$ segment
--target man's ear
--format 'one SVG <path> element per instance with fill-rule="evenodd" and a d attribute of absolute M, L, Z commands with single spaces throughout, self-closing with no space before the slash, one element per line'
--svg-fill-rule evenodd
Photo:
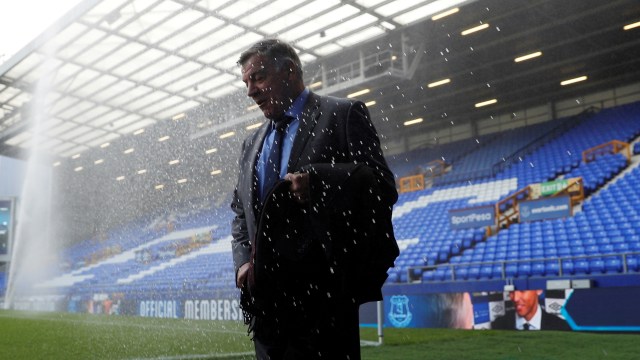
<path fill-rule="evenodd" d="M 288 72 L 288 76 L 291 77 L 292 75 L 297 76 L 297 72 L 298 72 L 296 64 L 291 60 L 287 59 L 286 62 L 285 67 L 286 65 L 286 71 Z"/>

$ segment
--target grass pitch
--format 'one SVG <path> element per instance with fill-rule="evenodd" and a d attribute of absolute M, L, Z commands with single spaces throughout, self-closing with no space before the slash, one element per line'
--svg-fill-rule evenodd
<path fill-rule="evenodd" d="M 0 359 L 200 359 L 253 359 L 253 345 L 246 333 L 245 327 L 240 322 L 218 322 L 121 317 L 58 313 L 31 313 L 8 311 L 0 311 Z M 609 359 L 640 359 L 640 334 L 607 334 L 551 332 L 473 331 L 438 329 L 385 329 L 385 345 L 362 347 L 362 358 L 366 360 L 399 359 L 403 360 L 424 359 L 556 359 L 560 360 Z M 363 340 L 376 341 L 376 329 L 365 328 L 360 331 Z"/>

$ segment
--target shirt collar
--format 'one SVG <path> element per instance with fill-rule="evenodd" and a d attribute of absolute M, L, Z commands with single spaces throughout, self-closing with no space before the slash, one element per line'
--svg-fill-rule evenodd
<path fill-rule="evenodd" d="M 537 308 L 536 312 L 531 320 L 529 321 L 528 322 L 531 326 L 531 330 L 541 330 L 541 322 L 542 314 L 541 316 L 542 310 L 539 304 Z M 526 319 L 522 317 L 521 317 L 516 314 L 516 328 L 520 330 L 524 329 L 524 324 L 527 323 Z"/>

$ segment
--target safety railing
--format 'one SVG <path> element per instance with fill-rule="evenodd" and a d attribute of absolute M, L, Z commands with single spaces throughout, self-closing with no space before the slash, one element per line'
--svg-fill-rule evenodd
<path fill-rule="evenodd" d="M 403 177 L 398 180 L 399 186 L 399 193 L 411 192 L 425 189 L 429 187 L 433 184 L 433 179 L 442 175 L 445 173 L 447 164 L 441 160 L 433 160 L 423 167 L 420 174 Z"/>
<path fill-rule="evenodd" d="M 599 145 L 583 151 L 582 156 L 583 162 L 586 163 L 593 161 L 598 157 L 608 154 L 616 154 L 621 153 L 625 156 L 627 160 L 627 164 L 629 164 L 631 160 L 631 148 L 630 144 L 622 141 L 616 140 L 612 140 L 612 141 Z"/>
<path fill-rule="evenodd" d="M 444 269 L 448 278 L 441 277 L 433 282 L 449 281 L 490 280 L 503 280 L 515 278 L 536 277 L 555 277 L 566 276 L 564 277 L 591 275 L 614 275 L 636 273 L 640 270 L 640 266 L 636 263 L 633 267 L 629 265 L 629 256 L 640 256 L 640 252 L 628 252 L 624 253 L 596 254 L 562 257 L 537 258 L 499 261 L 490 261 L 459 263 L 453 263 L 425 266 L 412 266 L 407 268 L 407 282 L 424 281 L 422 275 L 426 271 Z M 597 267 L 588 263 L 584 269 L 576 269 L 576 264 L 581 260 L 593 260 L 602 260 Z M 615 263 L 616 269 L 611 271 L 607 271 L 607 259 L 620 261 Z M 546 266 L 539 276 L 533 267 L 535 263 L 541 263 Z M 529 265 L 530 270 L 526 273 L 520 273 L 520 264 Z M 492 267 L 490 276 L 486 276 L 480 269 L 484 267 Z M 549 275 L 546 265 L 550 263 L 557 264 Z M 500 276 L 495 276 L 498 272 L 494 271 L 498 265 L 500 272 Z M 474 269 L 474 274 L 469 275 L 469 269 Z M 466 270 L 467 276 L 463 275 Z"/>

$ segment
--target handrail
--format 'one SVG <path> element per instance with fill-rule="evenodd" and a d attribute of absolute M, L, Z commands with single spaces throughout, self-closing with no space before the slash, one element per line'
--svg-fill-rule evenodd
<path fill-rule="evenodd" d="M 570 199 L 570 203 L 571 207 L 572 207 L 579 202 L 584 200 L 585 196 L 584 195 L 584 186 L 582 177 L 578 177 L 576 178 L 572 178 L 568 180 L 568 185 L 551 196 L 551 197 L 555 197 L 561 195 L 565 195 L 563 194 L 569 195 Z"/>
<path fill-rule="evenodd" d="M 425 177 L 422 173 L 417 175 L 408 176 L 398 179 L 399 187 L 398 192 L 403 193 L 422 190 L 425 189 Z"/>
<path fill-rule="evenodd" d="M 622 141 L 616 140 L 612 140 L 612 141 L 602 144 L 596 146 L 586 150 L 582 152 L 582 159 L 585 164 L 591 161 L 593 161 L 598 157 L 602 155 L 611 154 L 616 154 L 624 151 L 624 155 L 627 159 L 627 164 L 631 163 L 631 148 L 630 144 Z"/>
<path fill-rule="evenodd" d="M 437 159 L 429 162 L 425 167 L 425 169 L 429 171 L 424 171 L 423 174 L 427 177 L 436 177 L 441 175 L 445 173 L 445 170 L 447 165 L 444 161 Z"/>
<path fill-rule="evenodd" d="M 429 171 L 424 171 L 419 174 L 402 177 L 398 180 L 399 184 L 399 193 L 411 192 L 425 189 L 427 185 L 431 186 L 433 179 L 444 174 L 447 165 L 444 161 L 435 159 L 429 162 L 425 167 Z"/>
<path fill-rule="evenodd" d="M 496 220 L 496 233 L 503 229 L 509 228 L 511 224 L 515 223 L 519 213 L 519 202 L 526 200 L 530 200 L 537 197 L 533 188 L 532 185 L 529 185 L 496 202 L 495 206 Z M 550 196 L 553 197 L 566 194 L 570 196 L 570 206 L 573 207 L 579 202 L 584 200 L 584 189 L 582 177 L 575 178 L 567 179 L 567 186 Z M 510 206 L 503 211 L 502 212 L 501 208 L 502 204 Z"/>
<path fill-rule="evenodd" d="M 519 214 L 519 209 L 517 205 L 520 200 L 518 199 L 519 195 L 524 194 L 524 199 L 531 199 L 532 194 L 532 190 L 531 186 L 527 186 L 523 188 L 495 203 L 495 207 L 497 232 L 504 226 L 504 228 L 509 228 L 511 224 L 515 222 L 514 218 Z M 501 205 L 509 205 L 510 201 L 512 206 L 504 211 L 504 212 L 500 210 Z M 514 210 L 510 214 L 506 215 L 506 210 L 510 210 L 510 209 Z"/>

